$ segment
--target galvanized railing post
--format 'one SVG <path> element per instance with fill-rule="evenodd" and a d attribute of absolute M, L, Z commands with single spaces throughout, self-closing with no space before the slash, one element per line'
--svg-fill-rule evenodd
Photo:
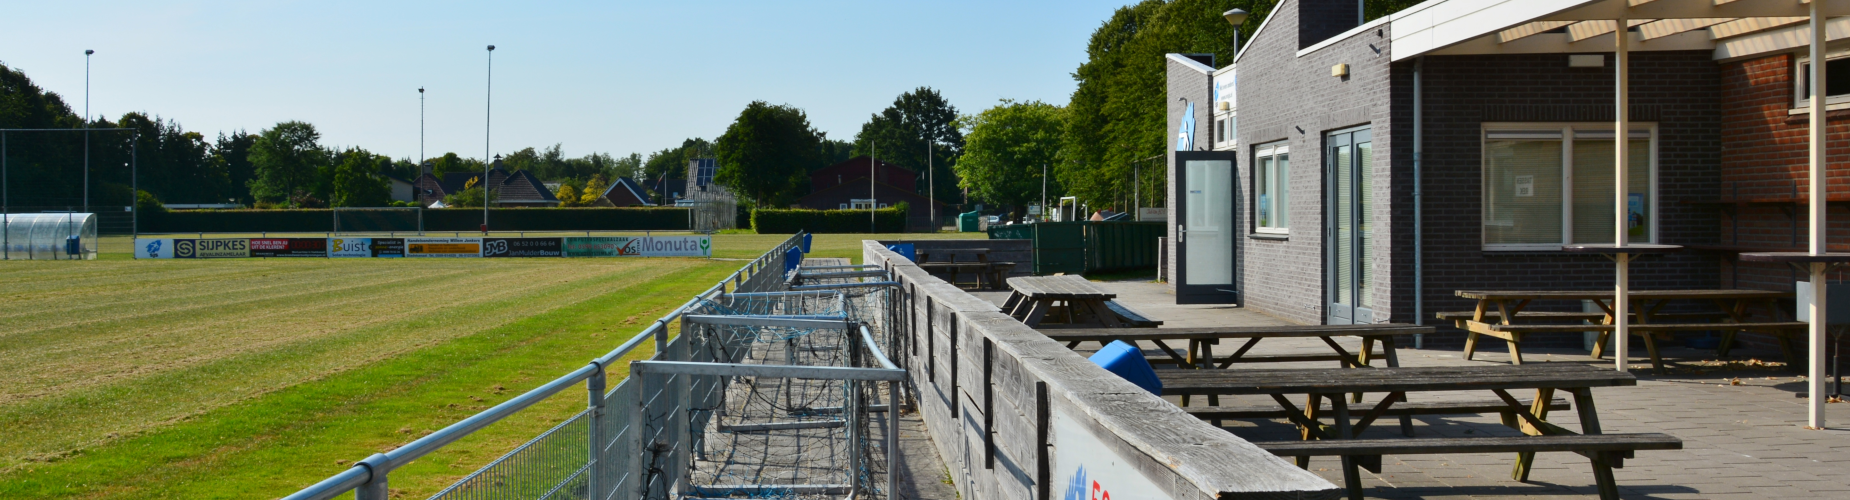
<path fill-rule="evenodd" d="M 368 480 L 355 489 L 355 500 L 389 500 L 388 478 L 389 468 L 388 469 L 389 458 L 382 453 L 377 453 L 357 463 L 369 471 Z"/>
<path fill-rule="evenodd" d="M 601 499 L 605 497 L 602 486 L 606 480 L 599 472 L 603 463 L 601 430 L 606 406 L 604 397 L 606 381 L 605 367 L 597 361 L 590 363 L 597 367 L 586 382 L 588 402 L 587 417 L 588 424 L 587 437 L 588 442 L 587 485 L 588 491 L 592 492 L 591 498 Z"/>

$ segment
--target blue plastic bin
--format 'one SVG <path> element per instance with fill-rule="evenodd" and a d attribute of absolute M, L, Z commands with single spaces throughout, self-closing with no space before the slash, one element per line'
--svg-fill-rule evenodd
<path fill-rule="evenodd" d="M 1156 395 L 1161 395 L 1162 384 L 1140 349 L 1122 341 L 1113 341 L 1088 359 L 1094 363 L 1111 372 Z"/>
<path fill-rule="evenodd" d="M 912 243 L 899 243 L 885 246 L 887 249 L 903 256 L 909 260 L 915 262 L 917 262 L 915 245 Z"/>

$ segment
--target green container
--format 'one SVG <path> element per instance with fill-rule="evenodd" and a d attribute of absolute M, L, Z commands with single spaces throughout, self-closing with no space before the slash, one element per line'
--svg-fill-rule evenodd
<path fill-rule="evenodd" d="M 1073 222 L 1043 222 L 1023 225 L 991 226 L 988 231 L 990 239 L 1028 239 L 1033 241 L 1034 255 L 1033 267 L 1035 275 L 1050 275 L 1055 273 L 1078 274 L 1101 271 L 1116 271 L 1155 267 L 1157 260 L 1157 239 L 1164 236 L 1166 229 L 1163 222 L 1144 222 L 1120 221 L 1113 222 L 1077 221 Z"/>
<path fill-rule="evenodd" d="M 977 232 L 981 231 L 980 214 L 975 211 L 963 213 L 958 215 L 957 222 L 959 232 Z"/>

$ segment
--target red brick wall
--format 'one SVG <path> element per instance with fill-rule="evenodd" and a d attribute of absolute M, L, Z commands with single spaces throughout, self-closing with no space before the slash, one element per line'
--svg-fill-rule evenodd
<path fill-rule="evenodd" d="M 1722 181 L 1721 200 L 1691 200 L 1687 202 L 1807 199 L 1809 163 L 1808 148 L 1809 115 L 1789 113 L 1794 106 L 1795 58 L 1789 54 L 1721 64 L 1722 90 L 1721 175 Z M 1795 203 L 1750 203 L 1724 207 L 1735 212 L 1734 218 L 1721 217 L 1718 240 L 1726 245 L 1756 249 L 1803 249 L 1809 244 L 1806 206 Z M 1850 109 L 1827 113 L 1827 190 L 1830 198 L 1850 198 Z M 1724 263 L 1720 269 L 1723 286 L 1791 291 L 1794 282 L 1806 276 L 1782 264 Z M 1850 251 L 1850 204 L 1833 204 L 1827 212 L 1831 250 Z M 1846 273 L 1833 273 L 1833 281 L 1846 279 Z"/>

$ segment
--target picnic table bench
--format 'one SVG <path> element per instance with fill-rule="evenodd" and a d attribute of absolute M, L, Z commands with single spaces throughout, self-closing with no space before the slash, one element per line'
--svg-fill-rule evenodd
<path fill-rule="evenodd" d="M 1009 271 L 1016 267 L 1016 262 L 992 262 L 988 260 L 989 248 L 956 248 L 954 249 L 921 249 L 916 251 L 917 265 L 929 273 L 940 276 L 953 285 L 959 284 L 957 280 L 963 273 L 976 275 L 976 288 L 1001 289 Z M 932 261 L 933 256 L 944 257 L 938 261 Z M 966 259 L 959 259 L 963 256 L 970 256 Z"/>
<path fill-rule="evenodd" d="M 1674 331 L 1724 331 L 1718 354 L 1725 356 L 1731 348 L 1737 332 L 1746 331 L 1769 334 L 1777 338 L 1788 361 L 1796 360 L 1789 335 L 1806 330 L 1806 322 L 1784 321 L 1775 301 L 1793 297 L 1793 293 L 1761 290 L 1718 289 L 1714 290 L 1655 290 L 1630 292 L 1630 334 L 1643 337 L 1655 371 L 1662 374 L 1664 366 L 1656 341 Z M 1472 359 L 1480 335 L 1506 340 L 1514 364 L 1521 364 L 1520 343 L 1526 334 L 1539 333 L 1593 331 L 1600 332 L 1591 356 L 1600 359 L 1613 330 L 1612 290 L 1562 291 L 1462 291 L 1456 291 L 1457 296 L 1478 301 L 1473 312 L 1438 312 L 1437 318 L 1453 321 L 1468 332 L 1464 358 Z M 1523 310 L 1535 300 L 1587 300 L 1598 306 L 1601 312 L 1536 312 Z M 1660 312 L 1669 302 L 1677 300 L 1707 301 L 1718 307 L 1717 312 Z M 1759 306 L 1770 320 L 1754 321 L 1749 308 Z M 1594 324 L 1562 324 L 1549 321 L 1598 322 Z"/>
<path fill-rule="evenodd" d="M 1114 302 L 1115 294 L 1098 287 L 1080 276 L 1009 277 L 1006 282 L 1013 291 L 1002 308 L 1005 313 L 1032 328 L 1041 328 L 1046 320 L 1052 319 L 1055 325 L 1078 328 L 1089 327 L 1122 328 L 1152 328 L 1161 325 L 1162 321 L 1151 319 L 1123 304 Z"/>
<path fill-rule="evenodd" d="M 1681 449 L 1681 440 L 1664 434 L 1602 434 L 1591 392 L 1593 388 L 1637 385 L 1634 375 L 1585 365 L 1552 363 L 1535 365 L 1395 368 L 1366 370 L 1348 369 L 1244 370 L 1157 370 L 1165 395 L 1268 395 L 1279 405 L 1283 415 L 1298 426 L 1304 441 L 1254 443 L 1276 455 L 1297 457 L 1299 466 L 1308 466 L 1310 456 L 1341 456 L 1346 487 L 1351 498 L 1362 498 L 1358 467 L 1379 473 L 1381 454 L 1421 454 L 1518 452 L 1511 477 L 1526 482 L 1536 452 L 1574 452 L 1590 458 L 1601 499 L 1619 499 L 1611 469 L 1620 467 L 1637 450 Z M 1503 405 L 1495 408 L 1505 415 L 1503 423 L 1524 433 L 1522 437 L 1422 438 L 1410 439 L 1353 439 L 1364 429 L 1405 401 L 1409 392 L 1491 391 Z M 1560 407 L 1553 394 L 1558 390 L 1571 393 L 1581 428 L 1578 433 L 1546 421 L 1549 411 Z M 1343 395 L 1358 392 L 1386 392 L 1380 402 L 1360 414 L 1351 412 Z M 1511 395 L 1509 390 L 1536 389 L 1536 397 L 1525 402 Z M 1308 394 L 1307 405 L 1300 410 L 1286 395 Z M 1323 400 L 1331 402 L 1331 412 L 1323 412 Z M 1422 411 L 1410 406 L 1405 412 Z"/>

